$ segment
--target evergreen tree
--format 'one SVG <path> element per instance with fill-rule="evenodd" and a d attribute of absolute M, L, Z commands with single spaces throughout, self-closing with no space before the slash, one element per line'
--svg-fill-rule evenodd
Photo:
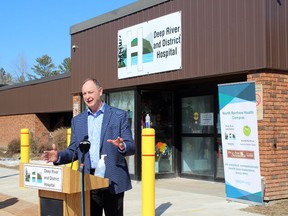
<path fill-rule="evenodd" d="M 118 50 L 118 68 L 125 67 L 124 58 L 125 58 L 124 53 L 124 48 L 122 43 L 122 39 L 120 35 L 119 35 Z"/>
<path fill-rule="evenodd" d="M 52 76 L 60 74 L 60 70 L 57 69 L 52 61 L 52 59 L 51 57 L 47 55 L 43 55 L 43 56 L 36 59 L 36 60 L 38 64 L 35 65 L 31 68 L 34 73 L 35 74 L 28 74 L 29 78 L 32 79 L 37 79 Z"/>
<path fill-rule="evenodd" d="M 4 68 L 1 67 L 0 70 L 0 84 L 11 84 L 13 83 L 11 74 L 7 73 L 4 69 Z"/>
<path fill-rule="evenodd" d="M 71 59 L 72 58 L 69 57 L 65 58 L 61 64 L 61 65 L 58 66 L 58 67 L 60 71 L 60 73 L 64 73 L 71 72 Z"/>

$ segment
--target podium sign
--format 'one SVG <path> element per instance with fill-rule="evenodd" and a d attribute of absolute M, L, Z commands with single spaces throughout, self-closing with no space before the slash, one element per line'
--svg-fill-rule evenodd
<path fill-rule="evenodd" d="M 81 196 L 82 188 L 80 187 L 81 179 L 81 173 L 70 168 L 72 167 L 64 166 L 58 166 L 38 164 L 27 164 L 21 163 L 19 167 L 20 175 L 20 187 L 34 188 L 38 190 L 39 202 L 38 215 L 40 216 L 44 215 L 65 216 L 81 215 Z M 85 187 L 84 189 L 85 195 L 85 212 L 90 216 L 90 190 L 109 187 L 109 179 L 103 178 L 88 174 L 84 174 L 83 178 Z"/>
<path fill-rule="evenodd" d="M 30 164 L 24 164 L 24 187 L 31 188 L 41 189 L 45 190 L 58 191 L 62 192 L 63 189 L 62 184 L 63 174 L 62 169 L 61 167 L 49 166 L 51 167 L 46 166 L 42 166 Z"/>

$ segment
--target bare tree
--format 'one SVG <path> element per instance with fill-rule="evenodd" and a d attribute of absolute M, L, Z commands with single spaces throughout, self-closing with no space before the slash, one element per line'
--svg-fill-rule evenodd
<path fill-rule="evenodd" d="M 25 56 L 23 55 L 19 55 L 17 60 L 14 64 L 13 67 L 13 71 L 15 75 L 15 82 L 20 83 L 22 83 L 28 80 L 28 64 Z"/>

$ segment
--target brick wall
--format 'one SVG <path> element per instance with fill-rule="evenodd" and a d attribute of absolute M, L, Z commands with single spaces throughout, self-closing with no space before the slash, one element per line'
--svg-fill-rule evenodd
<path fill-rule="evenodd" d="M 258 120 L 259 151 L 260 155 L 261 175 L 265 177 L 266 183 L 266 191 L 264 200 L 271 200 L 288 198 L 288 75 L 283 73 L 284 74 L 269 72 L 262 72 L 264 73 L 251 74 L 247 76 L 247 81 L 254 81 L 258 84 L 262 84 L 263 90 L 263 120 Z"/>
<path fill-rule="evenodd" d="M 34 114 L 28 114 L 26 115 L 22 115 L 4 116 L 0 116 L 0 147 L 4 147 L 6 148 L 10 142 L 14 139 L 20 139 L 20 130 L 23 128 L 29 128 L 31 135 L 32 133 L 35 137 L 39 137 L 40 142 L 47 142 L 49 133 L 47 129 L 44 125 L 42 121 Z"/>

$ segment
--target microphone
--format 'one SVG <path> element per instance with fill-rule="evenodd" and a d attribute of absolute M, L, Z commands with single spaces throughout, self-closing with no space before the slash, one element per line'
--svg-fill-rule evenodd
<path fill-rule="evenodd" d="M 80 151 L 82 152 L 81 164 L 83 164 L 84 160 L 85 154 L 89 151 L 91 143 L 90 142 L 88 139 L 88 136 L 85 136 L 84 138 L 79 144 Z"/>
<path fill-rule="evenodd" d="M 88 152 L 90 148 L 91 143 L 90 142 L 88 139 L 88 136 L 85 136 L 84 138 L 79 144 L 80 151 L 84 154 Z"/>

